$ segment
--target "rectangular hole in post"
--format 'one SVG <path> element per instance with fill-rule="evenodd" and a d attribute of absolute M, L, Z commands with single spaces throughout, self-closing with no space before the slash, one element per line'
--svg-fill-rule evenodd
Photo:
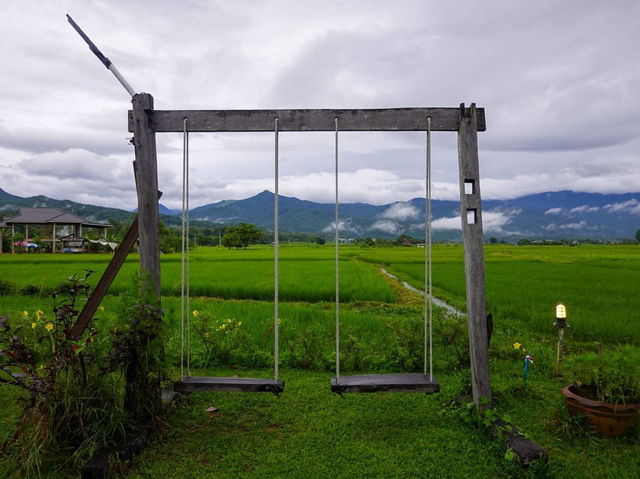
<path fill-rule="evenodd" d="M 475 189 L 475 180 L 473 179 L 465 179 L 464 182 L 464 186 L 465 194 L 469 195 L 474 194 L 476 193 Z"/>
<path fill-rule="evenodd" d="M 477 222 L 477 210 L 475 209 L 467 209 L 467 224 L 476 224 Z"/>

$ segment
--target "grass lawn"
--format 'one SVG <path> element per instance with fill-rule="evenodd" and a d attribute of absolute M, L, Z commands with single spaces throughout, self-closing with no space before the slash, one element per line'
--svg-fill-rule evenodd
<path fill-rule="evenodd" d="M 170 421 L 171 431 L 164 442 L 147 450 L 129 473 L 128 477 L 303 477 L 509 477 L 505 472 L 509 465 L 501 456 L 500 450 L 479 432 L 459 424 L 451 427 L 451 420 L 440 415 L 439 398 L 420 394 L 335 395 L 330 392 L 329 375 L 302 371 L 287 371 L 284 375 L 286 390 L 280 397 L 267 394 L 217 393 L 192 394 L 187 402 L 178 406 Z M 204 411 L 210 406 L 219 407 L 219 412 L 211 414 Z M 255 371 L 248 374 L 264 375 L 266 371 Z M 238 371 L 221 371 L 230 375 Z"/>

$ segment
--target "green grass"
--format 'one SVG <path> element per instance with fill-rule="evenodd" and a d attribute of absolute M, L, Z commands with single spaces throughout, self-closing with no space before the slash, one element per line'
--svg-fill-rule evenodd
<path fill-rule="evenodd" d="M 461 426 L 452 428 L 449 420 L 438 415 L 440 407 L 438 397 L 421 395 L 353 395 L 342 398 L 330 392 L 328 375 L 298 371 L 287 371 L 284 375 L 286 390 L 281 396 L 233 393 L 207 393 L 194 395 L 171 416 L 171 435 L 165 442 L 145 451 L 127 477 L 356 477 L 440 477 L 444 478 L 509 477 L 503 472 L 507 465 L 500 456 L 499 450 L 479 432 Z M 204 410 L 213 405 L 219 408 L 219 413 L 209 414 Z M 263 371 L 246 371 L 247 374 L 262 375 Z M 235 370 L 224 370 L 223 374 L 234 374 Z"/>
<path fill-rule="evenodd" d="M 637 344 L 640 340 L 640 297 L 636 280 L 640 275 L 640 247 L 626 246 L 532 247 L 492 245 L 485 248 L 487 298 L 488 309 L 497 321 L 523 320 L 539 331 L 548 331 L 554 321 L 553 309 L 556 302 L 561 301 L 567 305 L 572 334 L 580 338 L 614 342 L 632 342 Z M 437 246 L 433 253 L 433 279 L 436 294 L 465 311 L 465 281 L 462 257 L 463 251 L 460 246 Z M 395 260 L 389 251 L 382 249 L 378 252 L 374 249 L 358 254 L 363 260 L 387 264 L 389 270 L 418 288 L 423 288 L 424 280 L 423 252 L 413 248 L 404 248 Z"/>
<path fill-rule="evenodd" d="M 281 375 L 287 384 L 282 396 L 229 393 L 193 394 L 173 412 L 162 438 L 140 456 L 125 477 L 423 477 L 526 477 L 525 472 L 505 459 L 502 446 L 490 440 L 485 432 L 465 422 L 462 414 L 448 406 L 469 379 L 463 319 L 455 321 L 436 308 L 434 328 L 435 373 L 443 390 L 437 395 L 390 394 L 333 396 L 328 388 L 334 365 L 333 249 L 329 247 L 290 247 L 282 248 L 281 289 L 287 299 L 280 304 L 280 343 Z M 630 246 L 524 247 L 493 245 L 486 248 L 488 308 L 494 313 L 495 329 L 489 350 L 494 407 L 549 452 L 548 477 L 572 478 L 579 474 L 595 477 L 634 477 L 640 468 L 640 423 L 621 439 L 602 439 L 568 417 L 559 393 L 566 380 L 555 375 L 555 334 L 553 304 L 561 299 L 568 305 L 570 329 L 565 334 L 568 358 L 595 351 L 594 339 L 603 342 L 603 359 L 620 344 L 638 344 L 640 312 L 637 281 L 640 264 L 640 248 Z M 229 350 L 205 364 L 205 342 L 192 330 L 192 363 L 196 374 L 271 377 L 273 356 L 272 249 L 262 248 L 238 251 L 202 247 L 192 254 L 192 309 L 200 313 L 192 321 L 209 318 L 209 333 Z M 344 248 L 341 253 L 341 296 L 350 300 L 341 306 L 342 362 L 343 372 L 419 371 L 422 367 L 422 307 L 396 304 L 396 294 L 378 271 L 380 265 L 421 289 L 424 276 L 423 250 L 416 248 Z M 24 285 L 40 277 L 43 285 L 92 265 L 105 265 L 106 255 L 51 256 L 39 255 L 33 264 L 31 255 L 13 256 L 0 256 L 0 278 Z M 178 255 L 162 256 L 167 358 L 173 380 L 179 376 L 180 346 L 179 300 L 175 289 L 180 267 Z M 463 251 L 460 246 L 436 245 L 433 252 L 436 294 L 464 309 Z M 133 256 L 111 294 L 104 299 L 99 324 L 102 334 L 127 325 L 125 305 L 137 262 Z M 8 312 L 13 321 L 27 321 L 21 314 L 39 308 L 51 315 L 50 299 L 46 296 L 0 296 L 0 314 Z M 19 415 L 18 394 L 0 387 L 0 415 L 0 441 L 11 433 Z M 522 352 L 513 348 L 518 341 L 535 357 L 526 389 L 522 387 Z M 231 335 L 219 328 L 228 318 L 243 324 Z M 216 415 L 204 412 L 211 404 L 221 409 Z M 6 473 L 6 463 L 0 457 L 0 476 Z"/>
<path fill-rule="evenodd" d="M 190 288 L 192 296 L 205 296 L 226 298 L 272 300 L 274 293 L 274 276 L 273 249 L 265 247 L 255 247 L 250 249 L 237 251 L 217 248 L 198 248 L 191 254 L 190 269 Z M 279 295 L 283 301 L 331 301 L 335 296 L 335 278 L 333 254 L 329 248 L 305 248 L 284 246 L 281 250 L 279 269 Z M 85 269 L 96 271 L 89 283 L 95 284 L 111 258 L 107 255 L 91 254 L 74 256 L 64 255 L 32 254 L 28 255 L 0 255 L 0 279 L 10 282 L 20 289 L 31 284 L 44 293 L 53 291 L 58 284 L 73 274 L 83 273 Z M 341 264 L 341 297 L 344 301 L 369 300 L 396 302 L 395 294 L 372 266 L 366 263 L 344 260 Z M 181 261 L 178 253 L 161 256 L 162 295 L 181 295 Z M 137 255 L 131 255 L 119 273 L 110 290 L 111 295 L 132 290 L 138 266 Z"/>

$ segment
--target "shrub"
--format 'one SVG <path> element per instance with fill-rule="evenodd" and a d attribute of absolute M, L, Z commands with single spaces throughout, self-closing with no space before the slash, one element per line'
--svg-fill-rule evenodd
<path fill-rule="evenodd" d="M 15 286 L 11 283 L 8 281 L 0 279 L 0 295 L 12 295 L 15 290 Z"/>
<path fill-rule="evenodd" d="M 54 294 L 53 316 L 39 310 L 31 313 L 24 311 L 21 318 L 23 323 L 12 327 L 6 314 L 0 318 L 0 383 L 26 390 L 27 395 L 23 414 L 12 441 L 3 445 L 4 450 L 10 449 L 15 466 L 16 475 L 34 476 L 40 474 L 45 463 L 61 467 L 74 465 L 88 457 L 96 447 L 104 446 L 123 434 L 125 426 L 121 398 L 121 377 L 103 363 L 105 347 L 99 340 L 96 330 L 91 323 L 80 339 L 75 341 L 68 338 L 68 333 L 77 318 L 79 297 L 88 295 L 87 275 L 79 279 L 72 277 L 65 285 L 66 295 Z"/>
<path fill-rule="evenodd" d="M 28 296 L 34 296 L 40 294 L 41 290 L 41 288 L 37 286 L 33 285 L 27 285 L 20 289 L 20 294 Z"/>

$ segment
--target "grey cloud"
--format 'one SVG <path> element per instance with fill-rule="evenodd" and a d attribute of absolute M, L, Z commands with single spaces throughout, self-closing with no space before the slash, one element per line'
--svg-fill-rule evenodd
<path fill-rule="evenodd" d="M 582 1 L 519 3 L 504 1 L 470 4 L 450 3 L 444 8 L 430 2 L 405 1 L 400 9 L 391 2 L 331 2 L 321 5 L 283 0 L 275 10 L 269 2 L 258 2 L 248 8 L 242 3 L 193 0 L 180 3 L 143 1 L 126 3 L 73 1 L 65 6 L 137 90 L 153 92 L 157 109 L 451 106 L 472 101 L 486 108 L 488 130 L 479 135 L 482 192 L 485 198 L 505 198 L 558 189 L 607 193 L 637 191 L 640 183 L 640 129 L 639 106 L 640 56 L 638 52 L 640 4 L 632 1 L 591 4 L 586 9 Z M 8 66 L 0 86 L 0 165 L 7 167 L 39 154 L 80 149 L 128 160 L 121 182 L 131 185 L 130 164 L 134 150 L 126 143 L 126 112 L 131 102 L 122 88 L 95 58 L 65 21 L 63 7 L 54 3 L 7 2 L 3 7 L 4 28 L 0 32 L 0 54 Z M 423 195 L 424 138 L 416 134 L 360 135 L 341 133 L 341 184 L 347 201 L 392 202 Z M 199 141 L 194 134 L 194 160 L 193 199 L 201 204 L 231 197 L 247 197 L 272 185 L 272 140 L 271 136 L 211 135 Z M 305 199 L 331 201 L 331 190 L 311 182 L 332 176 L 332 137 L 282 135 L 282 162 L 285 191 Z M 454 134 L 434 134 L 434 198 L 459 198 Z M 169 203 L 179 204 L 181 145 L 175 135 L 157 135 L 160 181 Z M 64 192 L 51 179 L 22 168 L 19 175 L 3 171 L 2 180 L 36 193 Z M 103 195 L 104 202 L 126 197 L 107 192 L 117 187 L 106 180 L 104 189 L 85 171 L 75 194 Z M 136 18 L 150 9 L 154 12 L 142 25 Z"/>

